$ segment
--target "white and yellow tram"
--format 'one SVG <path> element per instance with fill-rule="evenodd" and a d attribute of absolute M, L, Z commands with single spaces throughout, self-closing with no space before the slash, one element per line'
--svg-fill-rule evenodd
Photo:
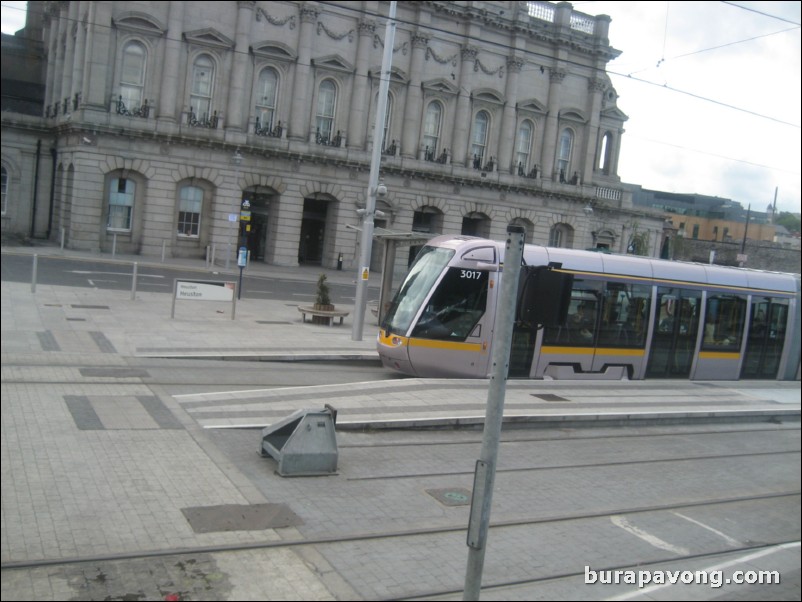
<path fill-rule="evenodd" d="M 538 327 L 519 318 L 515 322 L 510 361 L 510 377 L 571 379 L 584 378 L 612 379 L 679 378 L 705 380 L 769 379 L 800 380 L 800 275 L 527 245 L 523 263 L 567 275 L 567 284 L 545 294 L 561 297 L 560 319 Z M 488 378 L 494 335 L 494 321 L 503 270 L 504 243 L 470 237 L 445 235 L 433 239 L 421 250 L 389 308 L 378 335 L 377 348 L 384 366 L 407 374 L 425 377 Z"/>

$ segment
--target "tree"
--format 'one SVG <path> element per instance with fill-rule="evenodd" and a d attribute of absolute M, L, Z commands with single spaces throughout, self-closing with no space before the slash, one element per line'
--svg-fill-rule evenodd
<path fill-rule="evenodd" d="M 787 212 L 780 212 L 779 216 L 775 218 L 774 223 L 784 227 L 791 233 L 795 233 L 799 234 L 802 230 L 800 226 L 800 214 L 795 214 Z"/>

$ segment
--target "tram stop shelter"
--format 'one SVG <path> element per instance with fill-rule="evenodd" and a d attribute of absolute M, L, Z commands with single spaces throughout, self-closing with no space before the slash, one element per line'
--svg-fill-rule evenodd
<path fill-rule="evenodd" d="M 410 246 L 423 245 L 439 234 L 435 233 L 408 231 L 410 232 L 395 231 L 380 227 L 374 227 L 373 237 L 374 241 L 380 241 L 383 245 L 384 252 L 380 292 L 377 315 L 379 325 L 390 305 L 393 282 L 393 271 L 395 263 L 396 249 L 402 246 Z M 345 227 L 361 232 L 361 227 L 348 225 Z"/>

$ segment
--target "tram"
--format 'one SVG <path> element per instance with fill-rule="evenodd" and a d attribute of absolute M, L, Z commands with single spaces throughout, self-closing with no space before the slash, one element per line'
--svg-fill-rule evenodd
<path fill-rule="evenodd" d="M 510 358 L 509 377 L 568 379 L 633 379 L 670 378 L 698 380 L 727 380 L 750 379 L 800 380 L 800 275 L 529 245 L 525 245 L 523 260 L 527 270 L 545 270 L 564 277 L 555 284 L 540 284 L 539 297 L 551 298 L 559 306 L 554 318 L 535 321 L 524 318 L 531 295 L 519 294 Z M 503 265 L 504 243 L 474 237 L 446 235 L 435 238 L 422 248 L 383 319 L 377 339 L 377 348 L 384 367 L 419 377 L 489 378 L 491 367 L 495 315 L 503 277 L 510 267 Z M 522 275 L 518 290 L 525 288 Z"/>

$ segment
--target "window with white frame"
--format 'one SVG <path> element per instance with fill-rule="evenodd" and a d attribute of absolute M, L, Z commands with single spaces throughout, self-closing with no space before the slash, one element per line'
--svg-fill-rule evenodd
<path fill-rule="evenodd" d="M 203 199 L 203 189 L 193 186 L 184 186 L 180 189 L 179 198 L 178 229 L 178 236 L 191 237 L 199 237 L 201 215 Z"/>
<path fill-rule="evenodd" d="M 516 172 L 524 176 L 528 171 L 532 142 L 532 134 L 533 130 L 531 122 L 527 120 L 521 123 L 518 130 L 518 136 L 516 150 L 516 165 L 515 163 Z"/>
<path fill-rule="evenodd" d="M 317 108 L 317 117 L 316 121 L 317 133 L 322 141 L 330 141 L 333 136 L 334 120 L 336 105 L 336 87 L 333 81 L 327 79 L 321 82 L 319 89 Z"/>
<path fill-rule="evenodd" d="M 389 137 L 391 118 L 393 103 L 392 95 L 388 91 L 385 116 L 384 123 L 382 145 L 382 150 L 387 151 L 391 144 Z"/>
<path fill-rule="evenodd" d="M 483 110 L 477 113 L 474 122 L 471 151 L 472 159 L 475 165 L 478 160 L 478 166 L 484 165 L 484 157 L 487 144 L 489 121 L 489 114 Z"/>
<path fill-rule="evenodd" d="M 126 108 L 131 111 L 138 109 L 143 105 L 147 52 L 144 46 L 138 42 L 128 42 L 123 49 L 120 82 L 120 95 Z"/>
<path fill-rule="evenodd" d="M 256 115 L 261 129 L 272 131 L 274 126 L 276 103 L 278 87 L 278 77 L 276 71 L 271 68 L 264 68 L 259 75 L 258 83 L 256 105 Z"/>
<path fill-rule="evenodd" d="M 109 230 L 126 231 L 131 231 L 132 217 L 135 194 L 135 182 L 127 178 L 115 178 L 110 181 L 110 186 L 108 204 L 108 219 L 107 226 Z"/>
<path fill-rule="evenodd" d="M 602 137 L 598 169 L 606 175 L 610 173 L 611 156 L 612 148 L 612 134 L 608 132 Z"/>
<path fill-rule="evenodd" d="M 212 94 L 214 82 L 214 64 L 211 58 L 207 55 L 200 55 L 195 60 L 192 67 L 192 71 L 190 105 L 195 117 L 200 120 L 211 118 Z"/>
<path fill-rule="evenodd" d="M 433 101 L 427 106 L 424 123 L 424 127 L 423 144 L 427 160 L 434 160 L 437 154 L 442 120 L 442 108 L 439 102 Z"/>
<path fill-rule="evenodd" d="M 573 241 L 573 232 L 571 227 L 565 224 L 557 224 L 550 230 L 548 246 L 553 247 L 571 248 Z"/>
<path fill-rule="evenodd" d="M 570 176 L 570 166 L 573 142 L 573 132 L 568 128 L 564 128 L 561 134 L 559 144 L 559 151 L 557 165 L 558 174 L 561 182 L 567 181 Z"/>

